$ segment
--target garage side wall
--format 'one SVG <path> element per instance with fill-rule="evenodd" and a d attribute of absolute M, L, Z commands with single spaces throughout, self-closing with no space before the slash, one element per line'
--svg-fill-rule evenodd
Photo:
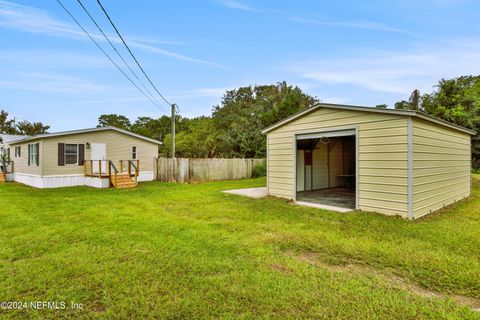
<path fill-rule="evenodd" d="M 471 164 L 470 160 L 471 154 L 470 148 L 471 140 L 470 135 L 423 121 L 418 119 L 413 119 L 413 171 L 414 175 L 413 198 L 413 214 L 415 218 L 425 215 L 470 195 L 471 171 Z"/>
<path fill-rule="evenodd" d="M 378 114 L 370 112 L 325 109 L 321 108 L 267 133 L 268 153 L 268 186 L 270 195 L 291 199 L 295 198 L 294 189 L 294 161 L 295 138 L 296 134 L 319 131 L 332 130 L 347 126 L 358 125 L 358 168 L 359 185 L 358 196 L 358 206 L 360 210 L 381 212 L 386 214 L 407 216 L 407 183 L 408 179 L 407 134 L 407 118 L 395 115 Z"/>

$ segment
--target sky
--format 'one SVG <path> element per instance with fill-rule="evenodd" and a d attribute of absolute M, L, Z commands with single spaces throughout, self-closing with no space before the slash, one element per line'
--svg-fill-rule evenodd
<path fill-rule="evenodd" d="M 125 1 L 103 0 L 102 3 L 154 84 L 170 103 L 177 103 L 181 116 L 192 117 L 211 114 L 212 107 L 220 103 L 225 91 L 243 86 L 269 84 L 286 81 L 324 102 L 370 106 L 384 103 L 392 106 L 398 100 L 407 99 L 414 89 L 429 93 L 441 78 L 480 74 L 480 1 L 456 0 L 331 1 L 309 0 L 282 1 L 266 0 L 229 0 Z M 19 120 L 40 121 L 51 126 L 50 132 L 93 127 L 97 125 L 99 115 L 109 113 L 123 114 L 133 121 L 140 116 L 158 117 L 171 111 L 169 106 L 159 100 L 155 106 L 129 82 L 87 37 L 55 0 L 0 1 L 0 107 Z M 82 9 L 76 0 L 60 0 L 118 64 L 134 79 Z M 135 66 L 95 0 L 81 0 L 130 65 Z"/>

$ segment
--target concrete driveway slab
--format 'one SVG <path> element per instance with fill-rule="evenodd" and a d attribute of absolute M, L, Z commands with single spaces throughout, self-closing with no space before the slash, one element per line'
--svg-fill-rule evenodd
<path fill-rule="evenodd" d="M 262 187 L 258 188 L 254 188 L 238 189 L 228 190 L 222 191 L 225 193 L 233 194 L 254 198 L 263 198 L 267 196 L 268 195 L 266 187 Z"/>

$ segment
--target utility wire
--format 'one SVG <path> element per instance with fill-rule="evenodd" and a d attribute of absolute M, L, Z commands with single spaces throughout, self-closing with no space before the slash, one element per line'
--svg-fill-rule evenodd
<path fill-rule="evenodd" d="M 84 32 L 97 47 L 115 66 L 140 92 L 157 107 L 160 108 L 152 98 L 151 98 L 142 90 L 138 86 L 118 65 L 108 54 L 97 42 L 80 23 L 73 15 L 63 4 L 60 0 L 56 0 L 57 2 L 66 12 L 75 22 Z"/>
<path fill-rule="evenodd" d="M 155 98 L 149 90 L 137 75 L 135 71 L 134 71 L 123 57 L 119 52 L 114 45 L 107 36 L 87 9 L 80 0 L 76 0 L 82 8 L 104 37 L 116 53 L 133 75 L 138 81 L 149 95 L 151 98 L 155 100 Z"/>
<path fill-rule="evenodd" d="M 136 63 L 146 78 L 161 98 L 169 105 L 172 105 L 167 100 L 159 91 L 148 76 L 132 52 L 124 39 L 116 27 L 114 23 L 101 3 L 100 0 L 97 0 L 97 2 L 100 7 L 108 19 L 110 23 L 121 40 Z"/>

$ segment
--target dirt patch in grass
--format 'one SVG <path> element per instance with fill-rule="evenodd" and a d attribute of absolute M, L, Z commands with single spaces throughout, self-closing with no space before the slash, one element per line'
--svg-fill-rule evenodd
<path fill-rule="evenodd" d="M 273 270 L 284 274 L 288 274 L 292 273 L 292 269 L 284 265 L 280 264 L 273 264 L 269 267 Z"/>
<path fill-rule="evenodd" d="M 389 274 L 367 266 L 351 263 L 340 265 L 329 264 L 322 260 L 319 255 L 313 252 L 294 252 L 288 251 L 284 254 L 300 262 L 311 264 L 327 270 L 331 272 L 353 274 L 378 277 L 391 285 L 392 287 L 407 291 L 415 295 L 427 298 L 447 299 L 451 299 L 459 305 L 470 307 L 471 311 L 480 312 L 480 300 L 469 297 L 458 295 L 448 295 L 426 289 L 422 287 L 410 282 L 404 278 L 393 274 Z"/>

